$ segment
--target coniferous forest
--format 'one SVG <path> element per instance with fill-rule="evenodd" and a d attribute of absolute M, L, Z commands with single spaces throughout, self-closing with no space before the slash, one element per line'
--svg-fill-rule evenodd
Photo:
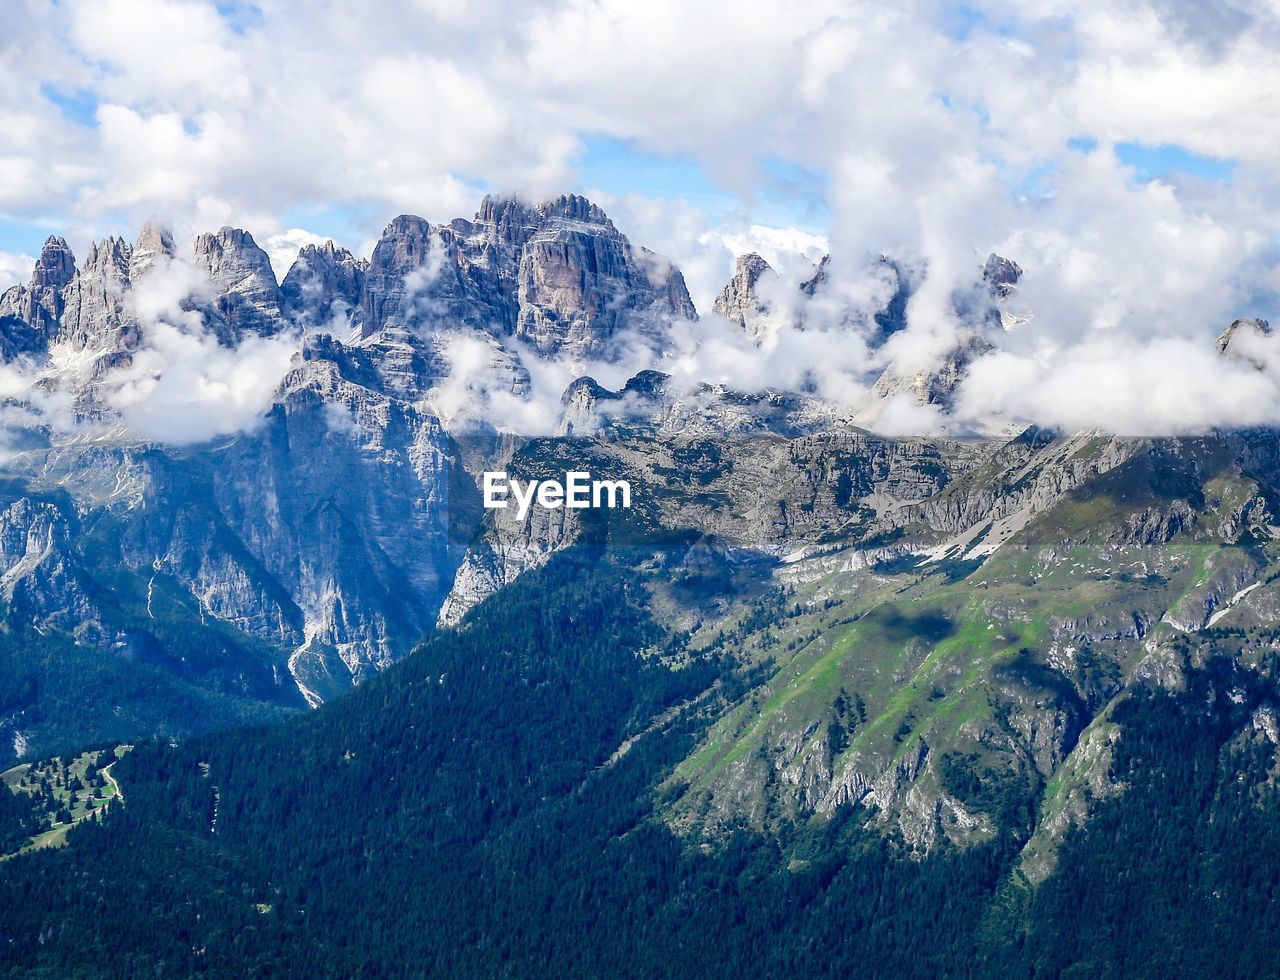
<path fill-rule="evenodd" d="M 1024 790 L 960 759 L 947 762 L 953 788 L 998 817 L 1001 832 L 986 844 L 917 854 L 852 806 L 827 819 L 763 833 L 744 826 L 707 840 L 677 834 L 656 814 L 681 788 L 665 780 L 700 732 L 698 713 L 681 712 L 669 726 L 641 732 L 649 718 L 736 680 L 732 654 L 681 659 L 652 619 L 639 573 L 613 555 L 580 549 L 559 556 L 476 610 L 461 630 L 437 634 L 401 664 L 320 710 L 273 725 L 139 744 L 114 765 L 126 802 L 72 828 L 68 845 L 0 863 L 0 972 L 13 976 L 580 976 L 613 977 L 762 976 L 903 977 L 1266 976 L 1280 971 L 1280 806 L 1272 781 L 1276 754 L 1230 738 L 1254 709 L 1274 698 L 1274 684 L 1222 660 L 1194 673 L 1184 692 L 1137 692 L 1116 709 L 1122 736 L 1110 766 L 1126 792 L 1100 802 L 1086 828 L 1067 834 L 1053 875 L 1033 888 L 1016 867 L 1034 816 Z M 0 798 L 0 835 L 21 836 L 28 815 L 17 800 Z"/>

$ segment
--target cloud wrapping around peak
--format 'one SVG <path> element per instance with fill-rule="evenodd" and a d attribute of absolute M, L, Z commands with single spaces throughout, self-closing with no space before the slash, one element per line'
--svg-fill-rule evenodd
<path fill-rule="evenodd" d="M 105 373 L 99 395 L 104 404 L 118 412 L 129 429 L 142 438 L 173 444 L 192 443 L 253 427 L 273 397 L 302 341 L 299 333 L 291 328 L 270 336 L 249 335 L 233 348 L 221 345 L 202 315 L 215 293 L 208 276 L 185 261 L 160 257 L 126 295 L 126 307 L 141 325 L 141 343 L 126 363 Z"/>
<path fill-rule="evenodd" d="M 769 353 L 775 373 L 753 366 L 736 340 L 707 325 L 705 351 L 677 350 L 671 360 L 716 376 L 793 378 L 823 371 L 818 388 L 840 386 L 890 357 L 906 375 L 938 363 L 969 329 L 953 306 L 990 250 L 1015 258 L 1026 271 L 1015 302 L 1032 316 L 977 368 L 963 404 L 1021 417 L 1090 419 L 1115 430 L 1176 431 L 1279 418 L 1261 379 L 1211 359 L 1213 336 L 1239 315 L 1271 315 L 1280 285 L 1280 118 L 1270 99 L 1280 85 L 1280 15 L 1271 5 L 1239 0 L 1203 5 L 1161 0 L 874 4 L 860 0 L 749 0 L 735 5 L 677 0 L 538 0 L 517 6 L 492 0 L 383 0 L 358 7 L 279 0 L 228 6 L 202 0 L 25 0 L 1 45 L 0 216 L 31 225 L 57 220 L 82 254 L 88 238 L 164 215 L 180 240 L 223 223 L 253 228 L 277 262 L 299 243 L 331 237 L 364 255 L 387 214 L 419 212 L 437 221 L 471 213 L 482 188 L 537 197 L 590 189 L 633 240 L 675 260 L 704 312 L 747 246 L 764 253 L 785 276 L 820 250 L 832 253 L 828 324 L 811 303 L 809 335 L 781 333 Z M 883 252 L 918 275 L 905 329 L 872 357 L 840 326 L 850 305 L 865 314 L 880 288 L 864 259 Z M 650 193 L 623 168 L 606 188 L 581 187 L 580 158 L 600 138 L 653 158 L 681 160 L 704 178 L 712 193 Z M 1183 372 L 1168 357 L 1182 342 L 1206 387 L 1239 383 L 1236 392 L 1179 400 Z M 821 194 L 822 215 L 799 215 L 784 174 L 799 173 Z M 1071 389 L 1091 363 L 1115 382 Z M 814 337 L 830 346 L 826 365 L 812 365 Z M 1214 164 L 1186 173 L 1186 159 Z M 1104 352 L 1131 362 L 1103 365 Z M 1146 163 L 1127 166 L 1136 146 Z"/>

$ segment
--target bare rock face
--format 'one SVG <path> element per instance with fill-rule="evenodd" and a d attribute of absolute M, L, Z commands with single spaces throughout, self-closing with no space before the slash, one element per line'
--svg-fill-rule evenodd
<path fill-rule="evenodd" d="M 419 291 L 433 278 L 432 259 L 432 228 L 425 219 L 410 215 L 399 215 L 387 226 L 373 251 L 365 278 L 356 319 L 362 337 L 372 336 L 388 325 L 405 327 L 411 325 L 415 319 L 414 301 Z"/>
<path fill-rule="evenodd" d="M 635 251 L 600 208 L 579 197 L 571 195 L 538 207 L 539 228 L 525 245 L 520 266 L 518 335 L 543 354 L 568 353 L 575 356 L 600 356 L 609 354 L 613 341 L 629 330 L 654 341 L 660 340 L 664 326 L 678 318 L 693 319 L 696 315 L 679 271 L 645 250 Z"/>
<path fill-rule="evenodd" d="M 212 502 L 221 520 L 254 559 L 247 566 L 251 574 L 268 582 L 282 611 L 261 620 L 266 638 L 296 646 L 289 667 L 309 700 L 323 699 L 403 654 L 430 626 L 451 580 L 453 563 L 449 550 L 454 465 L 451 444 L 439 421 L 419 406 L 365 386 L 370 379 L 332 359 L 300 359 L 283 384 L 259 431 L 236 440 L 212 475 Z M 250 623 L 272 607 L 257 598 L 259 591 L 248 593 L 236 617 Z M 470 480 L 461 485 L 475 495 Z"/>
<path fill-rule="evenodd" d="M 622 396 L 618 393 L 607 390 L 590 377 L 582 377 L 572 382 L 563 395 L 561 401 L 562 411 L 557 427 L 557 436 L 593 436 L 601 433 L 603 426 L 601 403 L 619 402 Z"/>
<path fill-rule="evenodd" d="M 34 269 L 31 281 L 31 290 L 40 292 L 61 290 L 75 275 L 75 263 L 73 254 L 63 237 L 50 236 L 45 242 Z"/>
<path fill-rule="evenodd" d="M 88 594 L 88 580 L 79 567 L 75 557 L 70 517 L 54 504 L 23 497 L 0 509 L 0 597 L 4 601 L 6 621 L 10 624 L 31 624 L 43 629 L 55 629 L 92 641 L 99 639 L 97 618 Z"/>
<path fill-rule="evenodd" d="M 383 390 L 394 391 L 403 397 L 421 397 L 451 374 L 450 344 L 464 335 L 477 335 L 485 340 L 508 335 L 515 325 L 510 297 L 496 275 L 495 267 L 511 263 L 510 249 L 494 242 L 474 248 L 471 223 L 457 222 L 441 229 L 416 216 L 400 215 L 387 226 L 370 259 L 352 321 L 362 356 L 379 376 Z M 528 376 L 516 357 L 507 351 L 495 348 L 486 381 L 496 390 L 527 391 Z"/>
<path fill-rule="evenodd" d="M 64 309 L 61 325 L 56 338 L 59 345 L 72 352 L 88 351 L 102 355 L 136 348 L 140 338 L 139 324 L 126 305 L 126 294 L 130 285 L 130 263 L 133 249 L 120 238 L 111 237 L 93 245 L 81 268 L 64 290 Z"/>
<path fill-rule="evenodd" d="M 0 321 L 6 325 L 0 329 L 0 354 L 8 358 L 18 353 L 28 353 L 42 348 L 56 330 L 63 311 L 62 290 L 76 274 L 74 256 L 64 239 L 51 235 L 45 242 L 29 283 L 12 287 L 0 295 Z"/>
<path fill-rule="evenodd" d="M 222 344 L 233 346 L 250 334 L 269 335 L 278 331 L 281 323 L 282 295 L 267 255 L 246 231 L 225 227 L 216 233 L 203 233 L 196 238 L 193 253 L 193 267 L 208 274 L 216 296 L 207 313 L 210 328 Z"/>
<path fill-rule="evenodd" d="M 713 311 L 727 319 L 754 340 L 760 340 L 766 331 L 769 305 L 758 296 L 758 286 L 762 279 L 776 280 L 777 275 L 767 261 L 754 252 L 738 257 L 733 276 L 713 303 Z"/>
<path fill-rule="evenodd" d="M 1230 358 L 1239 358 L 1247 360 L 1261 370 L 1265 365 L 1258 349 L 1260 344 L 1273 336 L 1273 331 L 1268 321 L 1254 318 L 1240 318 L 1232 322 L 1217 338 L 1216 347 L 1220 356 Z"/>
<path fill-rule="evenodd" d="M 970 334 L 942 357 L 936 366 L 929 370 L 921 370 L 909 375 L 891 367 L 880 376 L 873 387 L 874 394 L 882 400 L 902 393 L 909 395 L 920 405 L 937 405 L 944 408 L 949 406 L 964 377 L 968 367 L 974 360 L 992 350 L 994 346 L 980 334 Z"/>
<path fill-rule="evenodd" d="M 359 302 L 369 262 L 357 259 L 346 248 L 337 248 L 330 240 L 324 246 L 308 245 L 303 247 L 281 285 L 282 302 L 286 314 L 295 320 L 302 319 L 310 324 L 323 325 L 333 322 L 344 323 Z"/>
<path fill-rule="evenodd" d="M 487 197 L 474 218 L 434 227 L 421 218 L 404 214 L 389 224 L 373 253 L 355 321 L 365 339 L 391 327 L 426 335 L 463 327 L 482 331 L 502 340 L 514 335 L 543 355 L 606 356 L 623 333 L 633 331 L 643 337 L 656 337 L 676 319 L 697 317 L 680 273 L 654 253 L 632 247 L 599 207 L 575 195 L 538 205 Z"/>
<path fill-rule="evenodd" d="M 456 446 L 416 391 L 406 399 L 387 389 L 376 355 L 319 336 L 299 355 L 258 427 L 207 447 L 174 453 L 160 446 L 82 441 L 34 450 L 16 464 L 18 477 L 1 489 L 20 498 L 0 497 L 0 616 L 20 626 L 47 626 L 104 647 L 118 643 L 120 631 L 107 625 L 118 602 L 110 590 L 117 582 L 137 582 L 128 601 L 147 603 L 142 626 L 155 615 L 174 615 L 170 599 L 181 596 L 196 629 L 219 622 L 279 652 L 279 678 L 292 678 L 311 704 L 330 698 L 405 653 L 432 627 L 470 534 L 468 522 L 479 509 L 476 483 L 459 468 Z M 113 567 L 120 573 L 105 587 L 82 570 L 102 557 L 103 540 L 91 527 L 106 514 Z M 67 496 L 66 507 L 44 501 L 51 492 Z"/>
<path fill-rule="evenodd" d="M 176 253 L 172 236 L 169 231 L 148 222 L 144 227 L 131 251 L 129 266 L 129 280 L 131 287 L 144 279 L 155 268 L 166 263 L 174 258 Z"/>
<path fill-rule="evenodd" d="M 1023 273 L 1022 269 L 1016 262 L 991 252 L 984 266 L 983 273 L 983 279 L 990 287 L 994 295 L 1002 298 L 1006 297 L 1016 290 L 1016 286 Z"/>

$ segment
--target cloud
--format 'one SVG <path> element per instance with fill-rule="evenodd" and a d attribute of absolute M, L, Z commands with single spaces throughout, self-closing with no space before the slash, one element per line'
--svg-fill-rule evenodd
<path fill-rule="evenodd" d="M 718 325 L 699 326 L 705 349 L 677 348 L 668 360 L 711 377 L 765 378 L 844 390 L 891 358 L 905 371 L 928 368 L 967 330 L 952 304 L 991 249 L 1016 258 L 1027 272 L 1016 301 L 1032 318 L 981 362 L 991 410 L 1110 420 L 1115 428 L 1179 430 L 1232 419 L 1234 401 L 1206 393 L 1192 409 L 1178 403 L 1169 350 L 1212 350 L 1212 336 L 1240 313 L 1271 313 L 1280 284 L 1280 119 L 1270 102 L 1280 83 L 1280 14 L 1266 5 L 1225 0 L 1208 7 L 1178 0 L 966 4 L 962 19 L 948 3 L 875 4 L 861 0 L 748 0 L 734 5 L 676 0 L 538 0 L 517 6 L 492 0 L 383 0 L 359 6 L 260 0 L 251 18 L 235 20 L 211 0 L 22 0 L 0 57 L 0 214 L 35 225 L 53 218 L 76 232 L 76 243 L 164 213 L 180 239 L 226 223 L 251 228 L 283 267 L 294 244 L 309 240 L 294 212 L 331 207 L 350 217 L 356 234 L 372 236 L 391 213 L 420 212 L 438 221 L 471 211 L 482 188 L 538 195 L 578 188 L 577 160 L 589 139 L 605 137 L 653 155 L 693 160 L 730 205 L 638 194 L 621 185 L 596 194 L 633 239 L 676 261 L 704 313 L 731 271 L 735 251 L 760 250 L 791 282 L 819 248 L 832 252 L 830 293 L 808 307 L 805 335 L 780 327 L 763 369 Z M 1121 365 L 1116 382 L 1147 393 L 1143 405 L 1103 393 L 1089 410 L 1057 410 L 993 376 L 997 369 L 1055 392 L 1106 351 L 1164 373 L 1154 377 Z M 859 326 L 885 286 L 866 258 L 885 252 L 918 276 L 905 330 L 871 353 Z M 830 219 L 826 233 L 780 226 L 766 192 L 780 163 L 814 176 Z M 1151 180 L 1122 164 L 1117 146 L 1164 146 L 1235 163 L 1225 181 L 1168 173 Z M 1212 360 L 1203 365 L 1215 383 L 1241 380 Z M 1237 408 L 1240 421 L 1269 416 L 1264 409 Z M 982 409 L 982 391 L 970 388 L 967 410 Z"/>
<path fill-rule="evenodd" d="M 35 259 L 29 255 L 0 251 L 0 293 L 12 285 L 29 281 Z"/>
<path fill-rule="evenodd" d="M 1144 342 L 1123 336 L 1090 340 L 1068 348 L 1056 357 L 1039 358 L 1002 352 L 977 360 L 961 390 L 957 414 L 961 416 L 985 416 L 994 411 L 1011 421 L 1035 422 L 1068 430 L 1093 429 L 1138 436 L 1205 432 L 1214 427 L 1274 424 L 1280 419 L 1280 358 L 1271 357 L 1269 366 L 1261 371 L 1244 362 L 1219 358 L 1213 348 L 1182 338 L 1161 338 Z"/>
<path fill-rule="evenodd" d="M 262 241 L 261 246 L 268 254 L 277 281 L 282 282 L 297 258 L 300 250 L 307 245 L 323 246 L 329 241 L 329 237 L 319 235 L 300 228 L 294 227 L 269 235 Z"/>
<path fill-rule="evenodd" d="M 179 259 L 158 262 L 127 294 L 128 307 L 141 324 L 142 342 L 126 364 L 105 374 L 99 395 L 104 404 L 116 410 L 132 431 L 143 438 L 174 444 L 192 443 L 252 427 L 269 404 L 300 345 L 300 336 L 287 332 L 267 337 L 248 336 L 234 348 L 223 347 L 206 327 L 198 306 L 212 297 L 212 287 L 205 275 Z"/>
<path fill-rule="evenodd" d="M 106 381 L 108 403 L 119 412 L 132 431 L 143 438 L 175 444 L 190 443 L 253 427 L 268 404 L 298 347 L 296 337 L 248 338 L 234 350 L 219 346 L 209 335 L 193 335 L 160 320 L 148 330 L 146 345 L 135 354 L 131 366 L 111 372 Z"/>

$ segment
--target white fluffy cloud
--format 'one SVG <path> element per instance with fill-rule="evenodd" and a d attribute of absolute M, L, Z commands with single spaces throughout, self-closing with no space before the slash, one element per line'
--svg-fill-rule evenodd
<path fill-rule="evenodd" d="M 9 284 L 24 282 L 29 278 L 35 259 L 28 255 L 0 251 L 0 283 Z M 0 285 L 0 290 L 6 287 Z"/>
<path fill-rule="evenodd" d="M 1212 336 L 1239 313 L 1269 311 L 1279 288 L 1280 120 L 1271 95 L 1280 87 L 1280 13 L 1256 0 L 1155 0 L 872 4 L 867 0 L 655 0 L 641 5 L 620 0 L 384 0 L 358 5 L 272 0 L 226 4 L 203 0 L 23 0 L 0 45 L 0 214 L 25 223 L 55 218 L 80 238 L 163 217 L 180 237 L 228 222 L 252 229 L 283 273 L 289 251 L 317 236 L 298 226 L 298 209 L 339 208 L 365 239 L 402 210 L 441 220 L 471 211 L 482 187 L 535 195 L 581 188 L 577 162 L 589 137 L 622 140 L 646 152 L 691 157 L 734 204 L 727 214 L 708 214 L 699 202 L 630 194 L 624 180 L 597 195 L 631 237 L 677 260 L 703 310 L 731 270 L 734 252 L 754 248 L 784 268 L 829 249 L 838 291 L 867 303 L 877 294 L 864 256 L 885 251 L 921 273 L 908 327 L 885 350 L 907 370 L 926 367 L 956 339 L 951 300 L 992 248 L 1017 259 L 1028 272 L 1018 298 L 1036 317 L 979 367 L 965 393 L 966 408 L 1147 431 L 1279 418 L 1268 372 L 1253 375 L 1212 358 Z M 825 236 L 779 227 L 764 193 L 779 165 L 798 167 L 821 185 L 830 222 Z M 1153 181 L 1121 164 L 1120 145 L 1169 146 L 1235 163 L 1226 181 L 1173 173 Z M 854 375 L 869 365 L 858 336 L 821 335 L 832 373 Z M 736 342 L 707 327 L 708 350 L 676 355 L 714 374 L 741 361 Z M 769 361 L 784 379 L 809 366 L 812 337 L 788 336 Z M 1076 388 L 1092 371 L 1108 382 Z M 732 369 L 741 378 L 760 373 L 744 363 Z"/>

